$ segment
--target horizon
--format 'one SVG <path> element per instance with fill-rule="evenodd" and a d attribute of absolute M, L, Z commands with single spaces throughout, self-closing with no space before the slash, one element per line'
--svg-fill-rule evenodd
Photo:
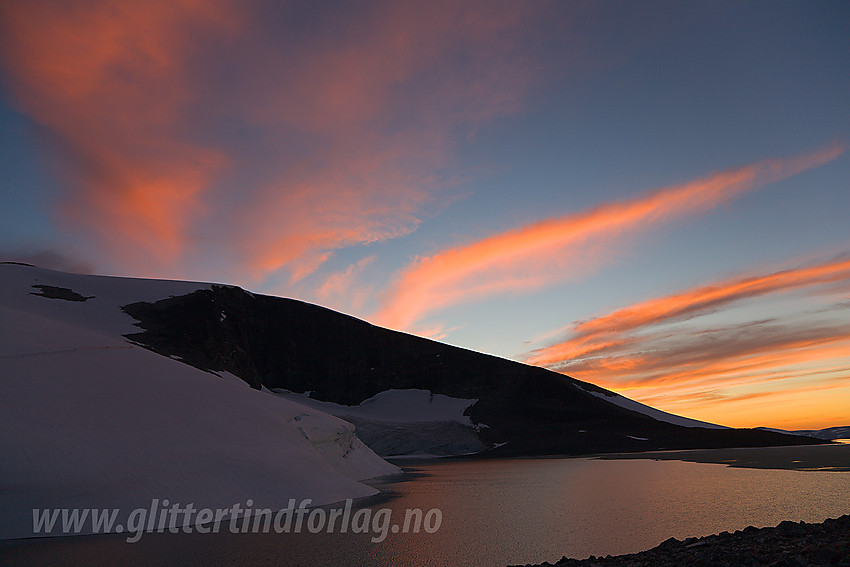
<path fill-rule="evenodd" d="M 314 303 L 393 329 L 565 373 L 667 412 L 727 426 L 814 429 L 850 425 L 850 231 L 845 217 L 850 205 L 849 38 L 843 33 L 850 11 L 842 2 L 614 5 L 610 3 L 432 4 L 377 2 L 329 10 L 264 2 L 164 3 L 114 7 L 98 1 L 57 4 L 39 1 L 0 7 L 0 40 L 3 177 L 0 198 L 0 256 L 61 271 L 223 283 Z"/>

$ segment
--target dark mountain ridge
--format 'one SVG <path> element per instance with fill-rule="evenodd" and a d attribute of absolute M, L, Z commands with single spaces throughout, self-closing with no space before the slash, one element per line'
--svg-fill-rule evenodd
<path fill-rule="evenodd" d="M 614 396 L 602 388 L 551 371 L 374 326 L 362 320 L 296 300 L 253 294 L 237 287 L 215 285 L 207 289 L 150 303 L 134 303 L 123 307 L 143 331 L 125 336 L 139 345 L 207 371 L 229 371 L 255 388 L 281 388 L 295 392 L 310 392 L 310 398 L 352 406 L 388 389 L 422 389 L 452 397 L 479 400 L 465 411 L 476 426 L 476 434 L 489 449 L 482 454 L 494 456 L 561 454 L 569 455 L 646 450 L 811 444 L 821 442 L 811 438 L 753 429 L 711 429 L 673 425 L 621 407 L 589 392 Z"/>

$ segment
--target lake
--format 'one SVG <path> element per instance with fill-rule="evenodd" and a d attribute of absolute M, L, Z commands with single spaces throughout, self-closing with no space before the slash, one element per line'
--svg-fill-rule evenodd
<path fill-rule="evenodd" d="M 2 543 L 0 557 L 14 565 L 63 565 L 73 561 L 90 565 L 147 565 L 161 563 L 193 565 L 499 565 L 553 562 L 565 555 L 578 558 L 635 552 L 653 547 L 669 537 L 683 538 L 741 529 L 751 525 L 763 528 L 786 520 L 814 522 L 850 513 L 850 472 L 733 468 L 722 464 L 644 459 L 545 458 L 541 459 L 440 461 L 409 463 L 406 475 L 375 483 L 383 494 L 357 504 L 375 519 L 380 509 L 389 509 L 375 525 L 383 528 L 385 539 L 376 528 L 366 533 L 307 533 L 305 518 L 303 533 L 230 533 L 225 526 L 219 534 L 144 534 L 138 543 L 129 544 L 119 535 L 56 538 Z M 401 525 L 408 508 L 430 512 L 431 533 L 422 528 L 418 533 L 392 533 L 391 524 Z M 812 448 L 783 448 L 792 462 L 796 451 L 812 452 Z"/>

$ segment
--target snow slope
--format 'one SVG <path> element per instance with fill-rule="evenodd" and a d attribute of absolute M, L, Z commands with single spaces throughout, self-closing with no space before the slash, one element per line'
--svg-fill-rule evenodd
<path fill-rule="evenodd" d="M 8 305 L 29 313 L 44 315 L 52 320 L 67 322 L 76 326 L 117 337 L 126 333 L 138 332 L 133 319 L 121 311 L 121 306 L 140 301 L 151 302 L 168 297 L 182 295 L 201 289 L 209 289 L 211 284 L 190 282 L 73 274 L 14 264 L 0 263 L 0 305 Z M 44 292 L 35 286 L 50 286 L 69 289 L 83 297 L 90 298 L 85 301 L 71 301 L 41 297 Z"/>
<path fill-rule="evenodd" d="M 7 264 L 0 266 L 0 455 L 0 539 L 33 536 L 33 509 L 78 508 L 120 508 L 119 523 L 135 508 L 148 508 L 153 498 L 203 508 L 226 508 L 252 500 L 254 508 L 285 509 L 290 498 L 311 499 L 313 506 L 376 493 L 374 489 L 358 481 L 399 471 L 360 442 L 349 423 L 318 410 L 252 388 L 231 378 L 207 373 L 128 343 L 120 333 L 134 331 L 133 320 L 118 309 L 121 304 L 154 300 L 202 288 L 206 284 L 82 276 Z M 42 297 L 38 284 L 63 288 L 90 299 L 79 301 Z"/>
<path fill-rule="evenodd" d="M 711 429 L 729 429 L 728 427 L 692 419 L 680 416 L 659 410 L 612 392 L 606 394 L 576 385 L 576 387 L 581 389 L 599 398 L 603 399 L 620 407 L 646 415 L 660 421 L 686 427 L 695 427 Z"/>
<path fill-rule="evenodd" d="M 356 406 L 348 406 L 309 398 L 309 392 L 300 394 L 277 388 L 274 393 L 288 400 L 321 410 L 349 421 L 356 426 L 358 436 L 378 454 L 385 457 L 436 457 L 477 453 L 488 448 L 477 435 L 482 425 L 474 425 L 464 411 L 476 403 L 476 399 L 456 398 L 420 389 L 392 389 L 381 392 Z"/>
<path fill-rule="evenodd" d="M 430 422 L 454 422 L 472 426 L 469 417 L 464 415 L 464 411 L 476 402 L 476 399 L 462 399 L 439 394 L 434 394 L 427 390 L 415 389 L 391 389 L 380 393 L 356 406 L 349 406 L 316 400 L 309 397 L 309 393 L 295 393 L 276 388 L 275 393 L 284 398 L 344 418 L 401 423 Z"/>

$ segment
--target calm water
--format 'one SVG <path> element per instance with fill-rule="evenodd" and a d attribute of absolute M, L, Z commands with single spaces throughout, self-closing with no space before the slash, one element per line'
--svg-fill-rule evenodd
<path fill-rule="evenodd" d="M 383 542 L 371 543 L 371 534 L 145 534 L 139 543 L 126 544 L 120 536 L 95 536 L 24 542 L 0 548 L 0 558 L 15 564 L 62 565 L 72 562 L 94 565 L 146 565 L 164 562 L 189 565 L 505 565 L 558 560 L 564 555 L 578 557 L 635 552 L 652 547 L 670 537 L 682 538 L 740 529 L 749 525 L 766 526 L 785 520 L 816 522 L 850 512 L 850 473 L 728 468 L 724 465 L 650 460 L 530 459 L 523 460 L 450 462 L 415 464 L 404 480 L 376 485 L 387 495 L 367 503 L 372 511 L 390 507 L 393 521 L 400 523 L 406 508 L 439 509 L 443 518 L 437 533 L 389 534 Z"/>

